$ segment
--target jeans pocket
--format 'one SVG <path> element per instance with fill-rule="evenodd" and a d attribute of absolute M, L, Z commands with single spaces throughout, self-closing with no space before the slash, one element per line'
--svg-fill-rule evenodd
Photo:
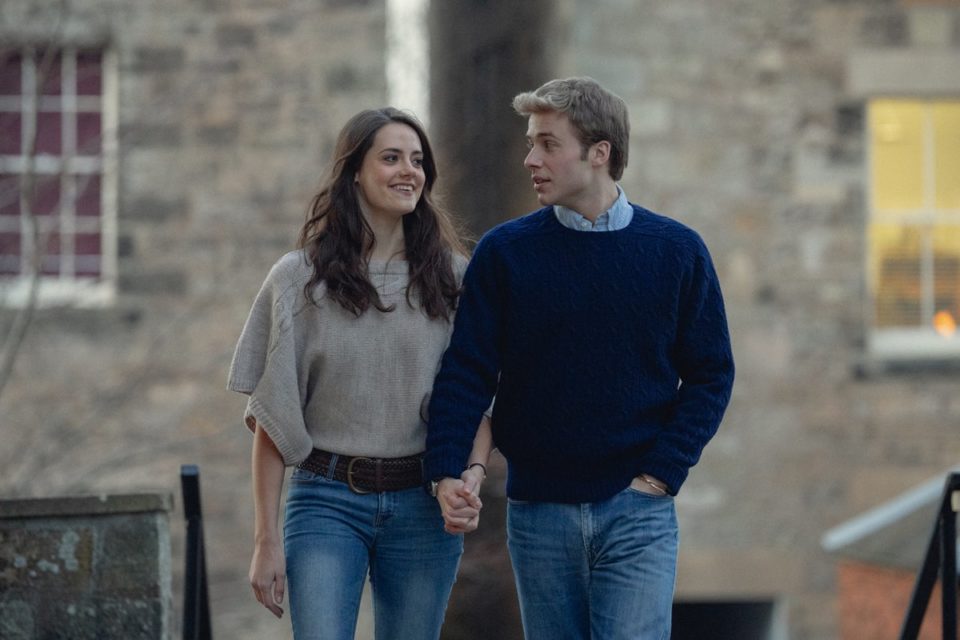
<path fill-rule="evenodd" d="M 329 481 L 325 477 L 300 467 L 295 467 L 290 477 L 290 482 L 306 483 L 325 482 Z"/>
<path fill-rule="evenodd" d="M 669 494 L 656 494 L 628 486 L 624 491 L 624 492 L 647 499 L 656 501 L 667 500 L 672 500 L 673 496 Z"/>

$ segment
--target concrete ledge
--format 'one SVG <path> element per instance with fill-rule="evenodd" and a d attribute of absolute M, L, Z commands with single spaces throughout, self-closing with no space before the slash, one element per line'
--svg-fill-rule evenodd
<path fill-rule="evenodd" d="M 847 92 L 851 97 L 866 98 L 877 96 L 916 96 L 925 97 L 942 95 L 955 96 L 960 83 L 960 50 L 919 49 L 867 49 L 853 52 L 847 60 Z"/>
<path fill-rule="evenodd" d="M 173 499 L 171 494 L 151 493 L 149 494 L 131 494 L 24 499 L 0 500 L 0 519 L 34 518 L 43 517 L 86 517 L 94 515 L 105 515 L 156 512 L 171 512 L 173 508 Z"/>

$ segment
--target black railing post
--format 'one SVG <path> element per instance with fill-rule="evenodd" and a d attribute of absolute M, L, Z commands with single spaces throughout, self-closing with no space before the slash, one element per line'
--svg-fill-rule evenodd
<path fill-rule="evenodd" d="M 186 523 L 186 546 L 182 635 L 183 640 L 212 640 L 211 630 L 208 593 L 199 481 L 199 471 L 197 465 L 181 465 L 181 482 L 184 512 Z"/>
<path fill-rule="evenodd" d="M 940 501 L 935 525 L 927 549 L 924 561 L 918 575 L 900 636 L 900 640 L 916 640 L 924 617 L 939 573 L 941 579 L 942 595 L 942 637 L 946 640 L 955 640 L 957 636 L 957 590 L 958 582 L 956 553 L 957 537 L 956 523 L 958 510 L 960 510 L 960 473 L 955 472 L 948 476 L 944 492 Z"/>
<path fill-rule="evenodd" d="M 956 481 L 952 487 L 948 485 L 946 495 L 941 508 L 942 514 L 942 522 L 941 553 L 943 558 L 942 567 L 942 603 L 943 639 L 957 639 L 957 529 L 956 525 L 957 511 L 956 496 L 960 495 L 960 481 Z"/>

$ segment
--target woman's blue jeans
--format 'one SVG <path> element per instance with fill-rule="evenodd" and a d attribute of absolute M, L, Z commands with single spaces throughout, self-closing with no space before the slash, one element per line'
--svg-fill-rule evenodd
<path fill-rule="evenodd" d="M 529 640 L 665 640 L 670 637 L 672 602 L 675 583 L 678 531 L 674 502 L 671 496 L 654 496 L 628 488 L 609 499 L 595 503 L 567 504 L 508 500 L 508 544 L 517 586 L 525 637 Z"/>
<path fill-rule="evenodd" d="M 346 484 L 297 468 L 292 475 L 287 497 L 284 533 L 290 613 L 296 640 L 353 640 L 362 591 L 368 571 L 373 595 L 375 636 L 377 640 L 437 640 L 463 548 L 463 537 L 446 533 L 438 503 L 420 488 L 362 495 L 352 492 Z"/>

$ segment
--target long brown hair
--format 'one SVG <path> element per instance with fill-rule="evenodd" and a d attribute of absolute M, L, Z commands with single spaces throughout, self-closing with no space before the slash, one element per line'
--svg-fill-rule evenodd
<path fill-rule="evenodd" d="M 417 134 L 422 147 L 425 185 L 414 210 L 402 218 L 405 242 L 405 254 L 409 267 L 410 285 L 407 289 L 407 302 L 413 306 L 411 291 L 415 292 L 420 306 L 430 318 L 450 318 L 460 291 L 453 269 L 453 254 L 467 255 L 448 213 L 432 201 L 432 188 L 438 176 L 434 156 L 423 126 L 411 115 L 391 107 L 360 111 L 344 125 L 337 138 L 333 162 L 316 195 L 312 199 L 297 243 L 313 266 L 313 275 L 304 290 L 307 298 L 315 302 L 312 292 L 317 284 L 324 281 L 327 295 L 358 317 L 372 305 L 381 312 L 391 311 L 394 307 L 384 305 L 367 275 L 367 257 L 374 244 L 373 232 L 361 211 L 354 178 L 373 143 L 376 133 L 386 124 L 399 123 L 411 127 Z"/>

